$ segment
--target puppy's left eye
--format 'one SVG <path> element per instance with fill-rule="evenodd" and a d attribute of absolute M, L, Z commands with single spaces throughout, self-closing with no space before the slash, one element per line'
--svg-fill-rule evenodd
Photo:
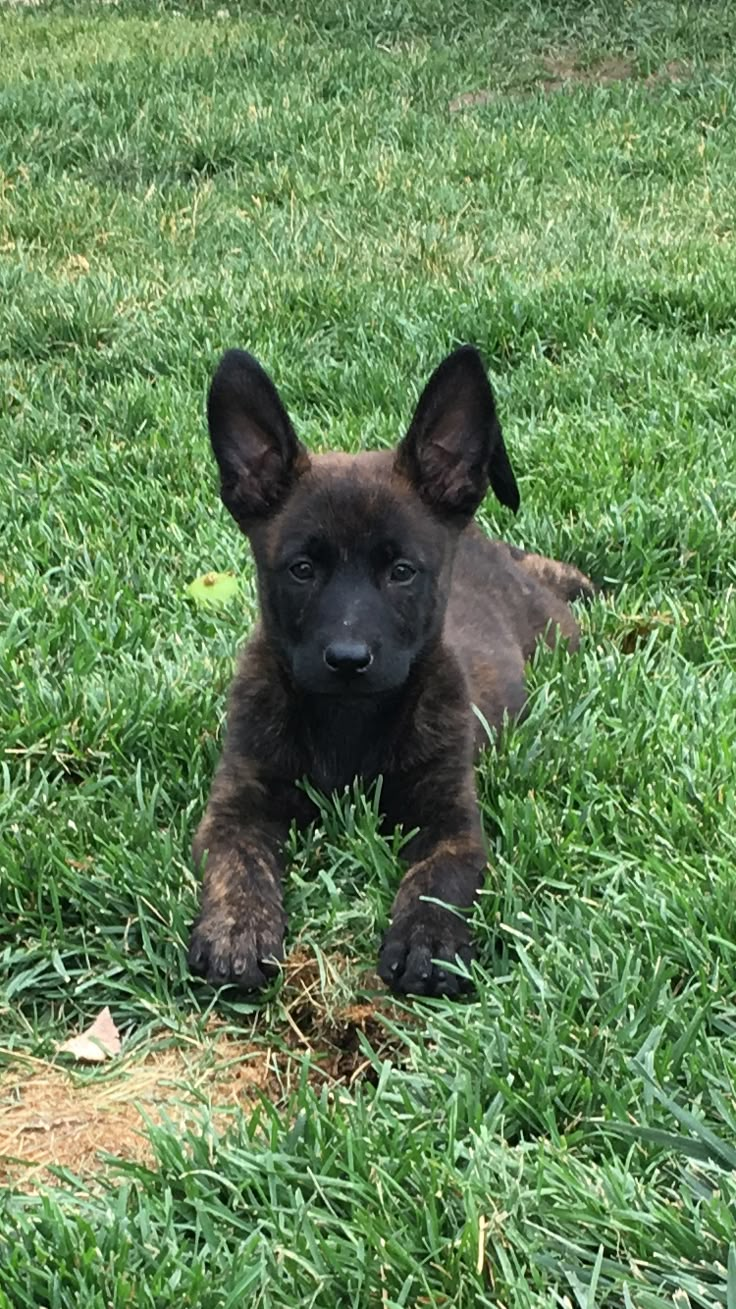
<path fill-rule="evenodd" d="M 311 561 L 307 559 L 297 559 L 290 567 L 291 574 L 297 581 L 304 582 L 310 580 L 314 577 L 314 567 Z"/>
<path fill-rule="evenodd" d="M 411 563 L 405 560 L 397 560 L 392 566 L 389 573 L 389 580 L 394 583 L 405 584 L 411 581 L 416 574 L 416 570 Z"/>

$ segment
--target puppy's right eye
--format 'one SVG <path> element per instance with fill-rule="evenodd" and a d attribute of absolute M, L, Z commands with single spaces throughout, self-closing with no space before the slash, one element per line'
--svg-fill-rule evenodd
<path fill-rule="evenodd" d="M 301 559 L 294 562 L 290 567 L 290 573 L 297 581 L 304 582 L 311 580 L 314 576 L 314 567 L 311 561 L 307 559 Z"/>
<path fill-rule="evenodd" d="M 400 585 L 404 585 L 412 581 L 416 573 L 416 569 L 409 561 L 400 559 L 393 564 L 389 574 L 389 580 Z"/>

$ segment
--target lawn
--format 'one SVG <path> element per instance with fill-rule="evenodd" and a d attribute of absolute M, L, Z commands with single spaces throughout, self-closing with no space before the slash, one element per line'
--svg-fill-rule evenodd
<path fill-rule="evenodd" d="M 482 1306 L 736 1307 L 736 812 L 736 130 L 736 4 L 426 0 L 56 3 L 0 6 L 0 604 L 2 763 L 0 826 L 0 1308 L 107 1309 Z M 271 370 L 309 446 L 357 449 L 395 442 L 432 367 L 459 341 L 478 344 L 490 367 L 523 500 L 516 520 L 489 498 L 479 516 L 488 531 L 576 563 L 606 587 L 583 621 L 582 654 L 540 653 L 530 673 L 531 713 L 478 768 L 492 867 L 477 914 L 478 990 L 474 1001 L 389 1004 L 372 970 L 399 872 L 399 843 L 377 835 L 378 795 L 325 797 L 319 827 L 291 842 L 289 961 L 262 1005 L 189 979 L 184 955 L 198 890 L 188 851 L 217 757 L 234 654 L 256 610 L 248 548 L 219 504 L 202 411 L 209 374 L 224 347 L 246 346 Z M 56 1048 L 107 1006 L 123 1035 L 123 1054 L 98 1069 L 76 1066 Z M 236 573 L 238 597 L 217 611 L 196 606 L 185 588 L 210 569 Z"/>

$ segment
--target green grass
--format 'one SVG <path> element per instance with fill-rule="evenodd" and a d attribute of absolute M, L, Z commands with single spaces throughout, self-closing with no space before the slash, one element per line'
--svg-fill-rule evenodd
<path fill-rule="evenodd" d="M 202 411 L 208 375 L 223 347 L 245 345 L 272 371 L 309 445 L 352 449 L 395 441 L 430 370 L 454 343 L 474 341 L 489 360 L 523 494 L 515 523 L 489 500 L 482 515 L 488 529 L 578 564 L 610 587 L 586 617 L 583 655 L 540 654 L 531 673 L 532 713 L 478 771 L 494 866 L 477 917 L 480 992 L 473 1004 L 417 1003 L 361 1052 L 370 1076 L 336 1088 L 297 1061 L 282 1100 L 234 1117 L 205 1102 L 186 1128 L 152 1127 L 153 1165 L 115 1163 L 88 1182 L 64 1174 L 35 1194 L 7 1184 L 0 1199 L 0 1307 L 343 1306 L 736 1307 L 736 934 L 734 780 L 736 776 L 736 277 L 734 5 L 491 3 L 434 0 L 155 4 L 53 4 L 0 10 L 4 76 L 0 99 L 0 712 L 3 754 L 0 811 L 0 1039 L 5 1059 L 52 1058 L 55 1044 L 109 1003 L 134 1056 L 166 1041 L 206 1040 L 212 1011 L 253 1042 L 283 1048 L 290 1029 L 278 989 L 261 1009 L 188 979 L 184 950 L 197 890 L 187 850 L 211 780 L 235 649 L 255 611 L 248 551 L 218 506 Z M 376 947 L 398 877 L 394 846 L 376 836 L 374 802 L 358 793 L 326 804 L 320 830 L 296 842 L 287 896 L 291 945 L 321 952 L 323 1010 L 370 998 Z M 615 55 L 630 60 L 632 78 L 544 95 L 545 58 L 572 55 L 584 69 Z M 241 602 L 215 614 L 194 608 L 184 589 L 202 571 L 233 568 L 244 577 Z M 449 113 L 455 95 L 491 88 L 488 104 Z M 649 78 L 675 59 L 688 69 L 678 82 Z"/>

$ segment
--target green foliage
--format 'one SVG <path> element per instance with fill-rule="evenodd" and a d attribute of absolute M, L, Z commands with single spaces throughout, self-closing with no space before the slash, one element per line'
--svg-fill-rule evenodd
<path fill-rule="evenodd" d="M 58 1041 L 109 1003 L 131 1047 L 143 1050 L 162 1027 L 175 1039 L 203 1032 L 212 1009 L 264 1044 L 285 1020 L 278 986 L 262 1009 L 189 980 L 183 952 L 197 894 L 187 848 L 211 779 L 235 649 L 256 611 L 248 551 L 218 505 L 202 412 L 208 374 L 222 348 L 245 345 L 271 370 L 308 445 L 357 449 L 395 441 L 430 370 L 451 345 L 473 340 L 489 360 L 523 496 L 517 522 L 488 500 L 487 529 L 581 565 L 609 588 L 586 616 L 582 656 L 540 653 L 531 672 L 532 712 L 483 763 L 478 776 L 494 867 L 477 914 L 480 994 L 473 1003 L 424 1002 L 393 1024 L 392 1058 L 364 1044 L 371 1078 L 335 1095 L 313 1091 L 306 1070 L 291 1098 L 224 1127 L 214 1111 L 151 1128 L 154 1165 L 116 1165 L 91 1187 L 65 1176 L 41 1193 L 3 1192 L 0 1222 L 0 1307 L 334 1306 L 736 1306 L 736 1122 L 732 1089 L 736 1050 L 735 745 L 736 302 L 733 5 L 477 3 L 435 0 L 150 3 L 4 7 L 0 150 L 0 539 L 0 718 L 3 728 L 0 852 L 1 1046 L 47 1058 Z M 326 804 L 319 829 L 293 842 L 291 941 L 324 952 L 324 1003 L 363 996 L 397 879 L 397 845 L 377 835 L 374 800 L 357 793 Z M 226 608 L 195 607 L 186 584 L 208 571 L 236 573 L 242 586 Z M 553 59 L 588 72 L 565 90 L 544 92 Z M 603 84 L 594 70 L 619 55 L 630 76 Z M 457 95 L 484 90 L 487 102 L 449 111 Z"/>

